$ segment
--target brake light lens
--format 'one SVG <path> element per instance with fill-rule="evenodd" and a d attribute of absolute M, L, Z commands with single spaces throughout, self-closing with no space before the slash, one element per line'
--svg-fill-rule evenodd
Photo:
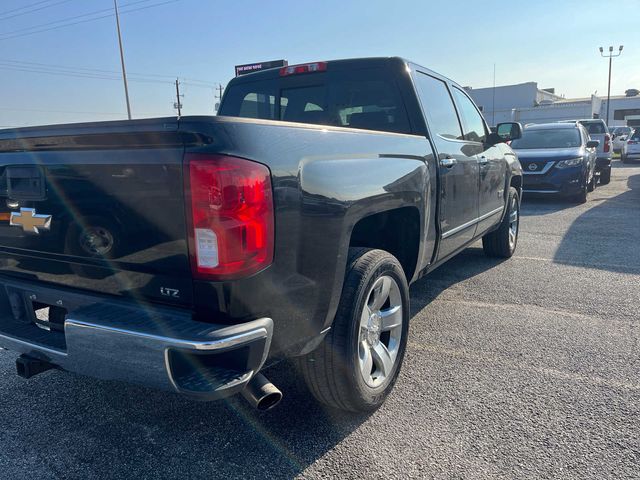
<path fill-rule="evenodd" d="M 605 153 L 610 151 L 610 138 L 609 134 L 605 134 L 604 139 L 603 153 L 604 151 Z"/>
<path fill-rule="evenodd" d="M 192 273 L 195 278 L 210 280 L 225 280 L 248 276 L 263 269 L 272 263 L 274 246 L 274 221 L 273 200 L 270 173 L 266 166 L 241 158 L 217 155 L 187 154 L 185 165 L 185 191 L 188 214 L 188 234 Z"/>
<path fill-rule="evenodd" d="M 302 64 L 282 67 L 280 70 L 280 76 L 285 76 L 298 74 L 319 72 L 323 72 L 327 70 L 327 62 L 315 62 L 314 63 Z"/>

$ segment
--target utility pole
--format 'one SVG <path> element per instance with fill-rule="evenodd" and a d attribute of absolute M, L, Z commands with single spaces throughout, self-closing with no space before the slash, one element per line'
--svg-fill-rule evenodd
<path fill-rule="evenodd" d="M 493 89 L 492 96 L 493 94 L 492 105 L 492 126 L 495 126 L 495 99 L 496 79 L 496 65 L 494 62 L 493 75 Z"/>
<path fill-rule="evenodd" d="M 180 85 L 178 77 L 175 82 L 176 92 L 176 100 L 177 100 L 174 104 L 174 108 L 176 108 L 178 113 L 178 118 L 182 117 L 181 116 L 181 110 L 182 106 L 180 98 L 184 96 L 180 94 L 179 85 Z"/>
<path fill-rule="evenodd" d="M 132 119 L 128 88 L 125 65 L 122 40 L 121 33 L 117 0 L 114 0 L 114 5 L 117 28 L 117 30 L 121 62 L 125 94 L 127 110 L 128 118 L 130 120 Z"/>
<path fill-rule="evenodd" d="M 224 88 L 222 84 L 218 84 L 217 88 L 218 92 L 218 94 L 214 94 L 214 109 L 216 113 L 219 108 L 220 102 L 223 94 Z M 215 100 L 219 100 L 216 103 Z"/>
<path fill-rule="evenodd" d="M 602 46 L 599 49 L 601 56 L 605 58 L 609 58 L 608 88 L 607 93 L 607 99 L 606 122 L 607 126 L 609 126 L 610 97 L 611 76 L 612 64 L 612 58 L 617 57 L 621 55 L 623 49 L 623 45 L 620 45 L 617 55 L 613 53 L 613 46 L 609 46 L 609 53 L 605 55 Z"/>

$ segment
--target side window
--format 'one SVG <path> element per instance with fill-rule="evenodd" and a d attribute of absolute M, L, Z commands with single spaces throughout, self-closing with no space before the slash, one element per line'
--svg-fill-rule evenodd
<path fill-rule="evenodd" d="M 471 141 L 482 142 L 486 140 L 486 133 L 484 121 L 473 103 L 466 94 L 454 86 L 453 91 L 454 95 L 461 111 L 465 126 L 464 138 Z"/>
<path fill-rule="evenodd" d="M 448 139 L 463 139 L 459 120 L 453 102 L 446 84 L 440 80 L 418 71 L 415 78 L 419 96 L 429 123 L 430 130 L 432 133 Z"/>

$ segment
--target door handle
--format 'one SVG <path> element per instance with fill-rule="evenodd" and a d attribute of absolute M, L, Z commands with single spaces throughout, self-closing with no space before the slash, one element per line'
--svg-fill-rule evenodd
<path fill-rule="evenodd" d="M 458 161 L 454 158 L 445 158 L 440 160 L 440 166 L 444 167 L 449 168 L 453 167 L 457 162 Z"/>
<path fill-rule="evenodd" d="M 482 165 L 486 165 L 490 162 L 489 161 L 485 156 L 480 156 L 479 159 L 479 164 Z"/>

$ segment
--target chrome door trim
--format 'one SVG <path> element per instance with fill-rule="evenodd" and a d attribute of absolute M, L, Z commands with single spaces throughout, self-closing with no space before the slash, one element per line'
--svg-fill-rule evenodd
<path fill-rule="evenodd" d="M 505 207 L 502 206 L 477 218 L 443 233 L 442 235 L 442 239 L 445 239 L 468 228 L 473 226 L 482 221 L 492 216 L 503 212 Z"/>

